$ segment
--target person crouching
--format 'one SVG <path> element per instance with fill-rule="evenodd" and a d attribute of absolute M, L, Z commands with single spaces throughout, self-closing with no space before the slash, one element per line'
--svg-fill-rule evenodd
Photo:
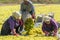
<path fill-rule="evenodd" d="M 22 31 L 23 25 L 22 21 L 19 19 L 21 15 L 18 11 L 15 12 L 14 13 L 13 11 L 12 16 L 9 17 L 4 23 L 1 30 L 1 35 L 12 35 L 10 34 L 18 36 L 19 35 L 19 31 Z M 20 29 L 18 32 L 19 27 Z"/>
<path fill-rule="evenodd" d="M 46 16 L 43 18 L 43 21 L 42 30 L 45 34 L 45 36 L 56 36 L 57 34 L 58 25 L 57 24 L 55 20 L 50 17 Z"/>

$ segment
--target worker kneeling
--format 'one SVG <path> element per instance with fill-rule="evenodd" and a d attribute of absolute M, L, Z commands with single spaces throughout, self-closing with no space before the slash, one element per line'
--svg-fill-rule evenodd
<path fill-rule="evenodd" d="M 22 21 L 20 20 L 22 19 L 19 19 L 21 15 L 18 11 L 14 12 L 13 12 L 12 16 L 9 17 L 4 23 L 1 30 L 1 35 L 10 35 L 10 34 L 18 36 L 19 35 L 19 31 L 22 31 L 23 25 Z M 20 29 L 18 32 L 19 27 Z"/>
<path fill-rule="evenodd" d="M 43 19 L 43 22 L 42 29 L 45 34 L 45 36 L 56 36 L 57 35 L 57 31 L 58 27 L 57 29 L 58 26 L 55 20 L 47 16 L 46 15 Z"/>

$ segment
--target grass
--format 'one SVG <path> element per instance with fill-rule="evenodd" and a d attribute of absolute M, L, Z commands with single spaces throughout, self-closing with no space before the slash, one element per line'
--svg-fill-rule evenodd
<path fill-rule="evenodd" d="M 56 21 L 60 21 L 60 5 L 58 4 L 44 4 L 42 5 L 38 4 L 33 5 L 35 6 L 35 11 L 36 15 L 41 14 L 48 14 L 50 12 L 54 12 L 55 13 L 54 16 L 55 14 L 54 18 Z M 6 6 L 0 6 L 0 31 L 2 26 L 2 25 L 7 18 L 10 18 L 8 17 L 13 14 L 11 13 L 15 11 L 20 11 L 20 5 L 8 5 Z M 7 39 L 12 40 L 41 40 L 39 39 L 44 40 L 57 40 L 57 38 L 55 37 L 44 37 L 46 36 L 42 37 L 41 36 L 39 37 L 35 37 L 32 35 L 28 36 L 17 36 L 19 37 L 13 36 L 0 36 L 0 40 L 9 40 Z"/>
<path fill-rule="evenodd" d="M 0 36 L 0 40 L 9 40 L 7 39 L 12 40 L 57 40 L 56 37 L 38 37 L 26 36 L 17 36 L 19 37 L 13 36 L 3 36 L 5 37 Z"/>

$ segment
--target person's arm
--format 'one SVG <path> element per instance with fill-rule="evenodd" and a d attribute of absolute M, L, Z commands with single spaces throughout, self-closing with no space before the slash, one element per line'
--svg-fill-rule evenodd
<path fill-rule="evenodd" d="M 58 29 L 58 26 L 55 20 L 52 19 L 51 21 L 54 26 L 54 34 L 56 34 Z"/>
<path fill-rule="evenodd" d="M 42 30 L 43 32 L 47 34 L 48 32 L 44 29 L 46 29 L 46 26 L 44 22 L 43 21 Z"/>
<path fill-rule="evenodd" d="M 10 29 L 13 30 L 14 28 L 14 21 L 10 18 L 8 21 L 10 25 Z"/>
<path fill-rule="evenodd" d="M 35 14 L 34 6 L 31 4 L 31 11 L 29 12 L 32 14 L 30 15 Z"/>
<path fill-rule="evenodd" d="M 32 18 L 35 19 L 35 11 L 33 6 L 32 8 L 32 12 L 31 10 L 32 16 Z"/>
<path fill-rule="evenodd" d="M 13 20 L 10 18 L 8 22 L 9 22 L 10 26 L 10 27 L 12 34 L 17 36 L 16 30 L 14 29 L 14 25 L 15 25 Z"/>
<path fill-rule="evenodd" d="M 31 14 L 33 19 L 35 19 L 35 12 L 34 7 L 32 3 L 30 3 L 31 7 L 31 9 L 30 14 Z"/>

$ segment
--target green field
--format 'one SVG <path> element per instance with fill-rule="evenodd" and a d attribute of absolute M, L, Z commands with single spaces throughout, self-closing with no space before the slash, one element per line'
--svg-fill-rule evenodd
<path fill-rule="evenodd" d="M 54 16 L 55 14 L 54 18 L 56 21 L 60 21 L 60 5 L 58 4 L 42 4 L 44 5 L 38 4 L 34 4 L 35 8 L 35 11 L 36 15 L 41 14 L 48 14 L 50 12 L 54 12 L 55 13 Z M 20 11 L 20 5 L 7 5 L 5 6 L 0 6 L 0 30 L 1 30 L 2 25 L 7 18 L 9 18 L 9 17 L 12 13 L 12 12 L 16 11 Z M 12 40 L 41 40 L 39 39 L 44 40 L 49 40 L 47 39 L 52 40 L 57 40 L 57 38 L 55 37 L 44 37 L 46 36 L 42 37 L 38 37 L 28 36 L 21 36 L 17 37 L 13 36 L 0 36 L 0 40 L 9 40 L 7 39 Z"/>

